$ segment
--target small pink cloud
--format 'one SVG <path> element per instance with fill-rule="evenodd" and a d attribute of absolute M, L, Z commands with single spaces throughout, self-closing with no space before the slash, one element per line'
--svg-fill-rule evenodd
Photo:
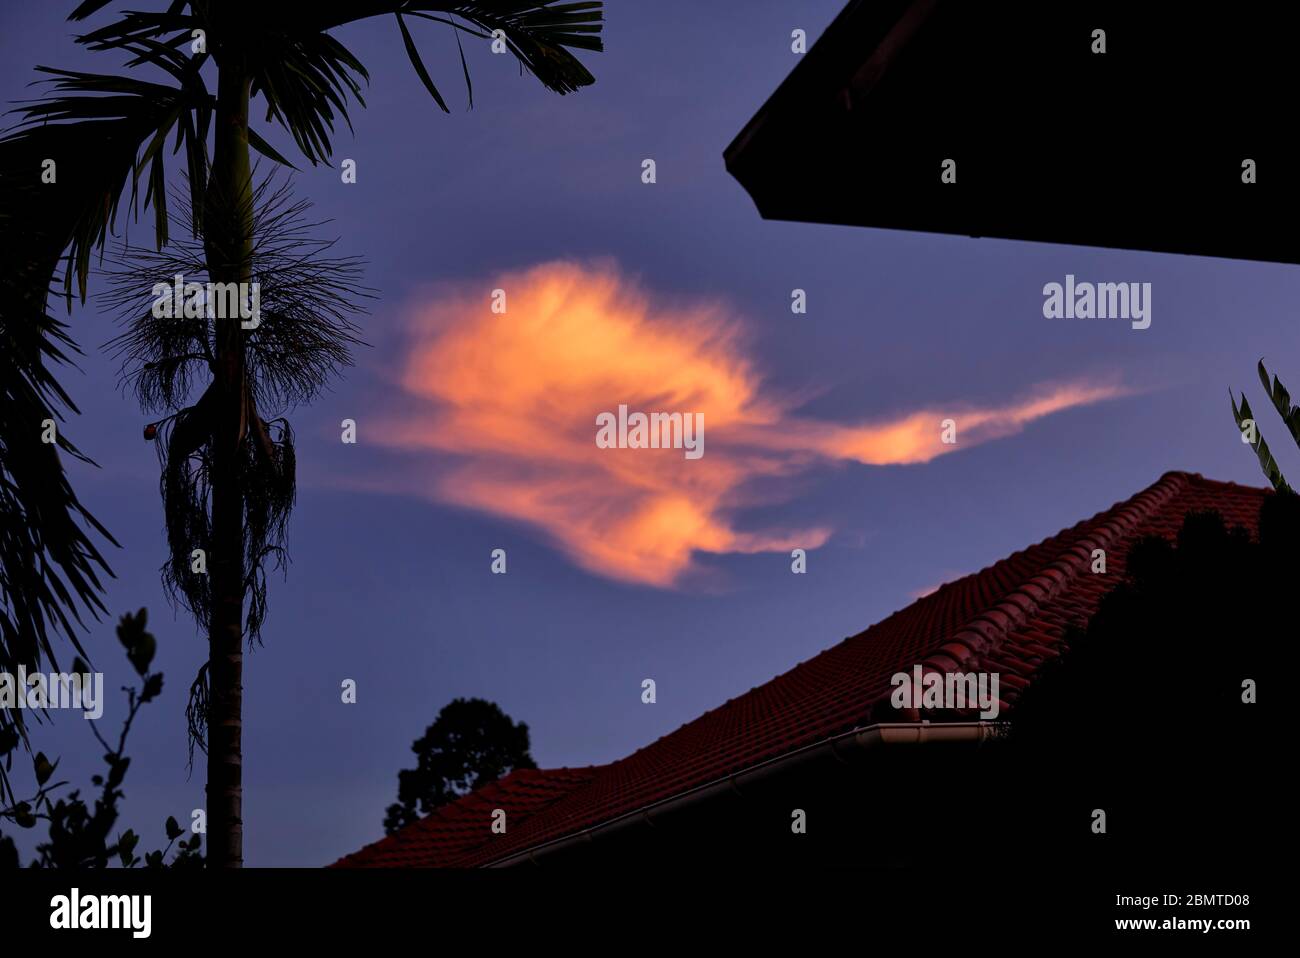
<path fill-rule="evenodd" d="M 1119 386 L 1088 382 L 1054 383 L 1006 404 L 934 406 L 847 425 L 799 417 L 792 401 L 767 391 L 744 345 L 740 324 L 719 303 L 673 301 L 652 295 L 611 266 L 555 262 L 495 278 L 491 283 L 442 287 L 411 306 L 407 322 L 409 354 L 398 380 L 407 400 L 371 433 L 392 448 L 418 455 L 425 467 L 376 480 L 380 486 L 517 520 L 541 531 L 581 568 L 607 578 L 668 588 L 695 567 L 697 553 L 756 553 L 818 548 L 833 532 L 823 525 L 741 530 L 734 519 L 741 510 L 757 503 L 753 480 L 790 478 L 823 462 L 852 461 L 872 465 L 913 464 L 1019 432 L 1029 423 L 1056 412 L 1126 394 Z M 633 411 L 704 414 L 705 455 L 688 460 L 681 449 L 600 448 L 595 441 L 598 414 L 616 411 L 621 403 Z M 957 444 L 942 443 L 940 422 L 950 418 L 957 424 Z M 490 291 L 505 291 L 506 312 L 492 312 Z"/>

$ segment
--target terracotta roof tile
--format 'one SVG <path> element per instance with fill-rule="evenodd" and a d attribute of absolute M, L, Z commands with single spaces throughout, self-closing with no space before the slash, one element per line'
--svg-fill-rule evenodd
<path fill-rule="evenodd" d="M 417 822 L 336 862 L 334 867 L 445 867 L 455 865 L 460 858 L 495 837 L 491 831 L 492 813 L 495 808 L 505 809 L 508 827 L 517 827 L 573 790 L 590 782 L 598 770 L 595 766 L 546 770 L 522 769 L 436 810 Z"/>
<path fill-rule="evenodd" d="M 342 866 L 482 866 L 589 828 L 871 721 L 888 705 L 889 677 L 917 665 L 998 671 L 1008 709 L 1044 662 L 1057 655 L 1067 627 L 1085 624 L 1107 591 L 1122 579 L 1129 548 L 1147 534 L 1174 538 L 1188 512 L 1216 508 L 1230 525 L 1243 525 L 1254 535 L 1266 490 L 1213 481 L 1194 474 L 1171 472 L 1132 498 L 974 574 L 956 580 L 768 682 L 714 709 L 622 760 L 596 768 L 519 771 L 336 863 Z M 490 831 L 491 808 L 507 809 L 509 833 L 495 836 Z M 1106 549 L 1107 574 L 1092 575 L 1092 550 Z M 904 718 L 889 707 L 890 718 Z"/>

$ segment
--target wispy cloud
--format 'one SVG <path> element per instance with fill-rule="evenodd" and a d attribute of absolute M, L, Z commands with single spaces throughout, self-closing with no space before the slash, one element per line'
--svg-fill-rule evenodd
<path fill-rule="evenodd" d="M 439 288 L 412 305 L 407 320 L 409 357 L 398 378 L 406 400 L 371 434 L 395 449 L 420 455 L 416 469 L 382 479 L 381 486 L 525 522 L 541 530 L 579 566 L 600 576 L 658 586 L 674 586 L 693 565 L 696 553 L 747 553 L 817 548 L 833 533 L 827 526 L 741 530 L 734 520 L 741 509 L 757 504 L 754 481 L 788 478 L 826 462 L 854 461 L 871 465 L 914 464 L 1018 432 L 1027 424 L 1052 413 L 1124 394 L 1117 384 L 1078 382 L 1051 384 L 998 406 L 928 404 L 925 408 L 848 425 L 797 416 L 796 401 L 767 390 L 744 345 L 741 327 L 720 302 L 683 301 L 652 295 L 613 266 L 555 262 L 476 284 Z M 596 416 L 623 403 L 633 410 L 704 413 L 707 443 L 704 457 L 688 461 L 679 449 L 601 449 L 595 444 Z M 957 422 L 958 443 L 942 443 L 939 422 L 949 417 Z M 506 313 L 490 310 L 491 289 L 506 291 Z"/>

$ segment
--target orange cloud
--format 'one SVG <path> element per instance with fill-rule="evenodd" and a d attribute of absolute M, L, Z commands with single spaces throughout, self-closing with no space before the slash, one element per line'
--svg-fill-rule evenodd
<path fill-rule="evenodd" d="M 741 531 L 733 521 L 739 510 L 756 503 L 752 481 L 791 476 L 820 462 L 850 460 L 875 465 L 927 462 L 939 455 L 1015 433 L 1027 423 L 1060 410 L 1120 395 L 1118 387 L 1080 383 L 1048 387 L 1023 401 L 993 408 L 929 408 L 853 426 L 796 418 L 790 401 L 764 391 L 760 376 L 745 352 L 740 327 L 719 303 L 655 299 L 611 266 L 556 262 L 500 277 L 489 284 L 443 288 L 413 307 L 408 318 L 409 355 L 398 381 L 410 401 L 371 434 L 396 449 L 435 455 L 427 473 L 385 480 L 383 485 L 524 522 L 541 530 L 580 567 L 607 578 L 670 587 L 692 568 L 696 553 L 748 553 L 817 548 L 830 538 L 827 526 Z M 688 460 L 681 449 L 598 448 L 596 417 L 622 404 L 634 411 L 703 413 L 706 439 L 704 456 Z M 957 445 L 942 444 L 939 422 L 949 417 L 958 423 Z M 506 312 L 491 311 L 489 290 L 505 290 Z"/>
<path fill-rule="evenodd" d="M 784 448 L 804 448 L 831 458 L 851 460 L 870 465 L 924 464 L 941 455 L 1019 433 L 1028 423 L 1056 412 L 1128 394 L 1128 390 L 1113 384 L 1074 382 L 1040 387 L 1026 399 L 994 407 L 981 407 L 959 403 L 943 407 L 933 407 L 858 426 L 792 421 L 787 427 L 789 434 L 784 443 Z M 941 424 L 952 419 L 954 442 L 944 443 Z"/>

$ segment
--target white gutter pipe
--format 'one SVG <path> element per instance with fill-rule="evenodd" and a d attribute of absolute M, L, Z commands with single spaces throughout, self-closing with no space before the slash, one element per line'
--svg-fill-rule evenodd
<path fill-rule="evenodd" d="M 746 789 L 798 766 L 828 758 L 847 764 L 859 758 L 863 752 L 881 745 L 900 745 L 934 743 L 979 743 L 994 737 L 1002 723 L 985 721 L 942 723 L 920 722 L 912 723 L 882 723 L 856 729 L 757 764 L 748 768 L 569 835 L 548 841 L 489 863 L 486 867 L 507 867 L 526 863 L 539 864 L 539 859 L 580 844 L 602 839 L 637 825 L 653 825 L 658 820 L 728 792 L 744 795 Z"/>

